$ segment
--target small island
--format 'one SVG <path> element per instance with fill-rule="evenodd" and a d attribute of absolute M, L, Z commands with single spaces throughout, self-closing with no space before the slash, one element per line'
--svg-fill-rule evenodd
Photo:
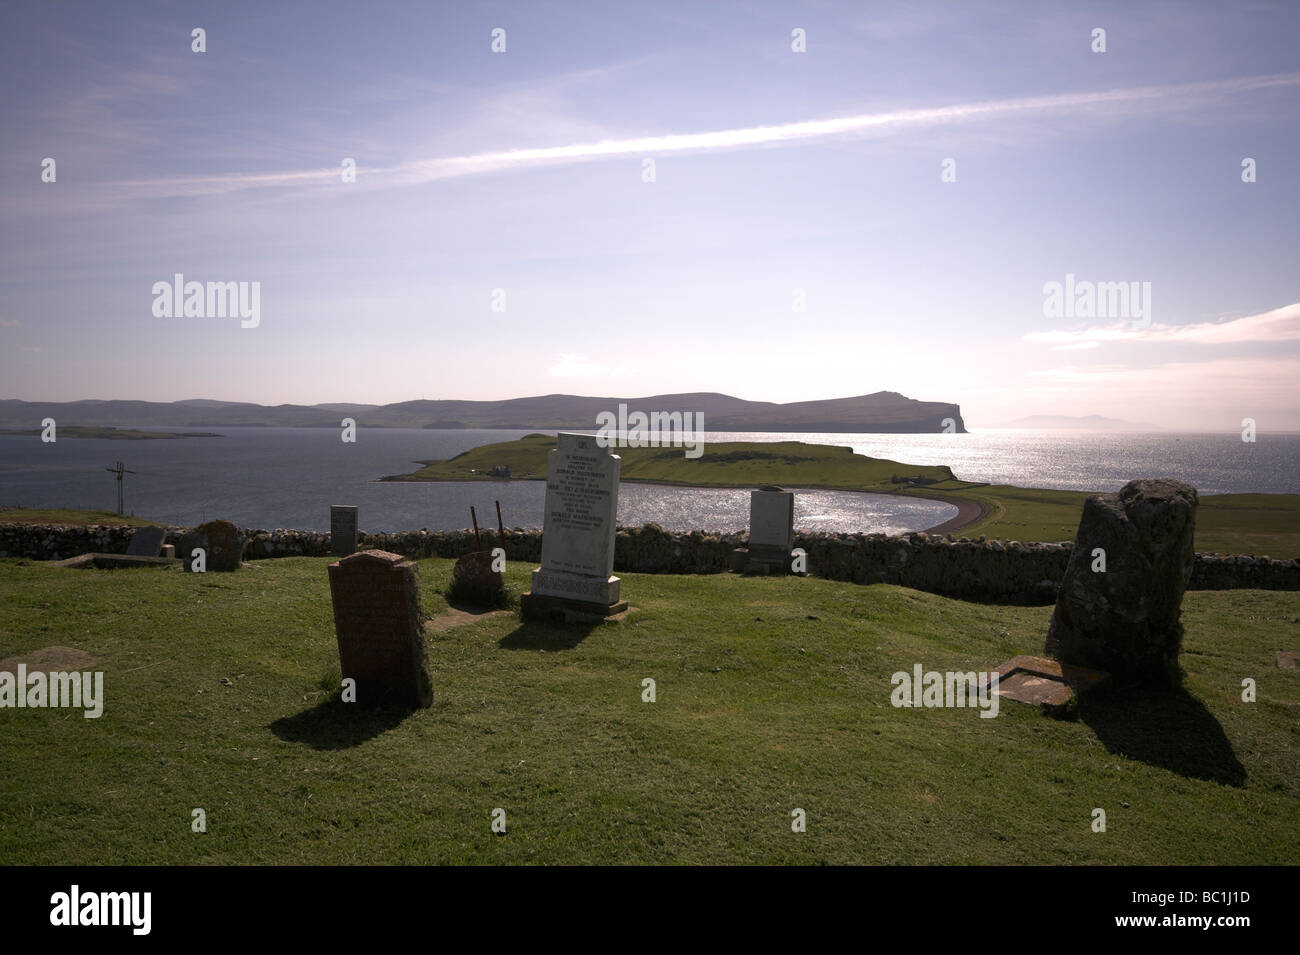
<path fill-rule="evenodd" d="M 175 439 L 182 438 L 218 438 L 224 435 L 208 432 L 170 432 L 123 429 L 107 426 L 91 426 L 61 425 L 56 428 L 55 438 L 93 438 L 119 440 Z M 30 429 L 0 429 L 0 435 L 21 436 L 40 436 L 45 432 L 41 427 Z"/>

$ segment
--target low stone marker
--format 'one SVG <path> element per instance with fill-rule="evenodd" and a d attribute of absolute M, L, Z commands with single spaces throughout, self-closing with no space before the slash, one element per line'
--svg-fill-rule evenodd
<path fill-rule="evenodd" d="M 599 446 L 592 435 L 561 433 L 557 435 L 557 447 L 549 452 L 541 566 L 532 572 L 531 591 L 521 596 L 521 611 L 527 616 L 561 617 L 567 620 L 608 617 L 626 610 L 628 603 L 620 598 L 620 578 L 612 575 L 618 490 L 621 467 L 620 457 Z"/>
<path fill-rule="evenodd" d="M 473 552 L 460 556 L 453 567 L 452 585 L 447 594 L 450 599 L 464 601 L 471 604 L 490 606 L 497 606 L 505 602 L 504 574 L 493 570 L 494 557 L 491 550 Z"/>
<path fill-rule="evenodd" d="M 331 556 L 344 557 L 356 552 L 358 544 L 358 506 L 333 505 L 330 509 L 331 531 Z"/>
<path fill-rule="evenodd" d="M 186 533 L 181 539 L 180 552 L 184 570 L 193 571 L 197 569 L 193 553 L 194 549 L 201 548 L 205 551 L 205 572 L 233 572 L 240 567 L 247 540 L 240 529 L 230 522 L 223 520 L 214 520 L 202 524 Z"/>
<path fill-rule="evenodd" d="M 1065 664 L 1105 670 L 1120 684 L 1168 687 L 1180 682 L 1178 659 L 1184 630 L 1180 620 L 1182 598 L 1191 575 L 1194 557 L 1193 536 L 1198 497 L 1196 490 L 1179 480 L 1132 480 L 1117 494 L 1095 495 L 1086 499 L 1075 543 L 1059 592 L 1045 643 L 1045 653 Z"/>
<path fill-rule="evenodd" d="M 50 566 L 78 569 L 96 568 L 101 569 L 114 569 L 148 567 L 165 567 L 176 563 L 175 559 L 165 556 L 157 557 L 91 552 L 68 559 L 50 562 Z"/>
<path fill-rule="evenodd" d="M 734 550 L 730 566 L 733 571 L 754 574 L 781 574 L 790 572 L 792 559 L 794 494 L 776 486 L 765 485 L 751 492 L 750 509 L 750 525 L 748 547 Z"/>
<path fill-rule="evenodd" d="M 998 667 L 998 687 L 993 692 L 1004 698 L 1038 706 L 1051 715 L 1070 715 L 1070 709 L 1077 696 L 1103 685 L 1109 680 L 1108 674 L 1092 669 L 1067 665 L 1045 657 L 1024 655 L 1015 657 Z"/>
<path fill-rule="evenodd" d="M 132 556 L 159 557 L 166 533 L 165 529 L 157 526 L 140 527 L 134 532 L 126 550 L 126 554 Z"/>
<path fill-rule="evenodd" d="M 356 703 L 368 705 L 394 704 L 426 708 L 432 704 L 432 681 L 428 671 L 416 565 L 396 554 L 378 550 L 358 552 L 329 565 L 328 571 L 342 677 L 355 680 Z"/>

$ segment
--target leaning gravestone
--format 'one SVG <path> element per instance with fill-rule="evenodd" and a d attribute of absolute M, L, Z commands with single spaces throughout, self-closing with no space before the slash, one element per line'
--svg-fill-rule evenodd
<path fill-rule="evenodd" d="M 188 571 L 195 570 L 194 548 L 202 548 L 205 552 L 205 572 L 232 572 L 240 567 L 247 540 L 240 529 L 230 522 L 214 519 L 188 531 L 181 539 L 180 548 L 183 570 Z"/>
<path fill-rule="evenodd" d="M 369 705 L 391 703 L 413 707 L 429 707 L 432 703 L 432 682 L 428 671 L 416 565 L 398 555 L 376 549 L 353 554 L 329 565 L 328 570 L 342 677 L 355 680 L 356 702 Z"/>
<path fill-rule="evenodd" d="M 1178 657 L 1182 640 L 1181 603 L 1194 563 L 1194 525 L 1198 499 L 1196 490 L 1183 482 L 1167 480 L 1132 480 L 1117 494 L 1094 495 L 1085 502 L 1075 544 L 1062 581 L 1046 639 L 1045 652 L 1060 662 L 1107 671 L 1120 683 L 1170 687 L 1179 681 Z M 1104 571 L 1099 569 L 1099 550 L 1104 553 Z"/>
<path fill-rule="evenodd" d="M 616 517 L 621 458 L 598 445 L 593 435 L 558 433 L 556 449 L 549 451 L 541 566 L 532 572 L 531 591 L 521 596 L 521 611 L 530 616 L 562 616 L 566 619 L 610 616 L 626 610 L 627 602 L 620 599 L 620 579 L 612 574 L 615 547 Z"/>
<path fill-rule="evenodd" d="M 126 554 L 132 556 L 139 556 L 155 558 L 160 556 L 166 532 L 164 528 L 152 526 L 138 528 L 134 533 L 127 547 Z"/>
<path fill-rule="evenodd" d="M 731 563 L 732 569 L 740 572 L 758 574 L 786 573 L 790 570 L 793 529 L 794 494 L 778 487 L 765 485 L 751 492 L 750 509 L 750 526 L 748 547 L 734 551 Z"/>
<path fill-rule="evenodd" d="M 358 521 L 358 508 L 354 506 L 345 506 L 335 505 L 330 507 L 331 531 L 331 556 L 342 557 L 347 556 L 357 551 Z"/>

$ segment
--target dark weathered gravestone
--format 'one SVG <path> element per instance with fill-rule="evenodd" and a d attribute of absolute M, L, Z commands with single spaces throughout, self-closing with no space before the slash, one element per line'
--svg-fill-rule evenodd
<path fill-rule="evenodd" d="M 390 703 L 415 707 L 429 707 L 432 702 L 432 682 L 428 672 L 416 566 L 399 555 L 377 550 L 358 552 L 328 566 L 337 641 L 343 678 L 355 680 L 356 703 L 369 705 Z"/>
<path fill-rule="evenodd" d="M 474 604 L 492 606 L 501 605 L 505 600 L 504 577 L 502 573 L 493 569 L 494 559 L 491 549 L 465 554 L 458 558 L 453 568 L 452 585 L 448 592 L 448 598 Z"/>
<path fill-rule="evenodd" d="M 1086 499 L 1074 547 L 1061 584 L 1046 640 L 1045 653 L 1064 663 L 1107 671 L 1121 684 L 1171 686 L 1179 681 L 1178 657 L 1182 643 L 1181 601 L 1191 574 L 1194 558 L 1193 534 L 1198 497 L 1196 490 L 1183 482 L 1167 479 L 1130 481 L 1118 494 L 1095 495 Z"/>
<path fill-rule="evenodd" d="M 153 526 L 149 526 L 136 529 L 127 547 L 126 554 L 132 556 L 159 557 L 166 533 L 164 528 Z"/>
<path fill-rule="evenodd" d="M 330 507 L 331 529 L 331 556 L 342 557 L 356 552 L 358 541 L 358 507 L 335 505 Z"/>
<path fill-rule="evenodd" d="M 230 522 L 214 519 L 188 531 L 181 539 L 180 552 L 184 571 L 197 571 L 198 567 L 194 554 L 196 547 L 204 550 L 204 571 L 209 572 L 232 572 L 240 567 L 247 540 L 240 529 Z"/>

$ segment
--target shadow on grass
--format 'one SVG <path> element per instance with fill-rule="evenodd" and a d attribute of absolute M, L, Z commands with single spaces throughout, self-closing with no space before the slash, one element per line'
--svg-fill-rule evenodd
<path fill-rule="evenodd" d="M 492 602 L 476 601 L 464 599 L 455 599 L 450 595 L 446 595 L 447 606 L 458 611 L 476 616 L 480 616 L 512 608 L 507 599 Z"/>
<path fill-rule="evenodd" d="M 278 719 L 269 725 L 269 729 L 282 740 L 305 744 L 317 750 L 338 750 L 354 747 L 398 726 L 415 708 L 405 706 L 361 707 L 352 703 L 344 703 L 338 695 L 328 700 L 294 715 Z"/>
<path fill-rule="evenodd" d="M 1117 689 L 1094 697 L 1086 694 L 1079 698 L 1079 718 L 1091 728 L 1109 751 L 1192 778 L 1209 780 L 1237 787 L 1244 786 L 1247 776 L 1221 726 L 1201 702 L 1182 689 L 1167 691 Z"/>
<path fill-rule="evenodd" d="M 498 648 L 512 650 L 532 650 L 547 651 L 570 650 L 576 648 L 593 630 L 602 625 L 599 621 L 590 622 L 554 623 L 535 620 L 525 620 L 514 630 L 502 638 L 498 644 Z"/>

